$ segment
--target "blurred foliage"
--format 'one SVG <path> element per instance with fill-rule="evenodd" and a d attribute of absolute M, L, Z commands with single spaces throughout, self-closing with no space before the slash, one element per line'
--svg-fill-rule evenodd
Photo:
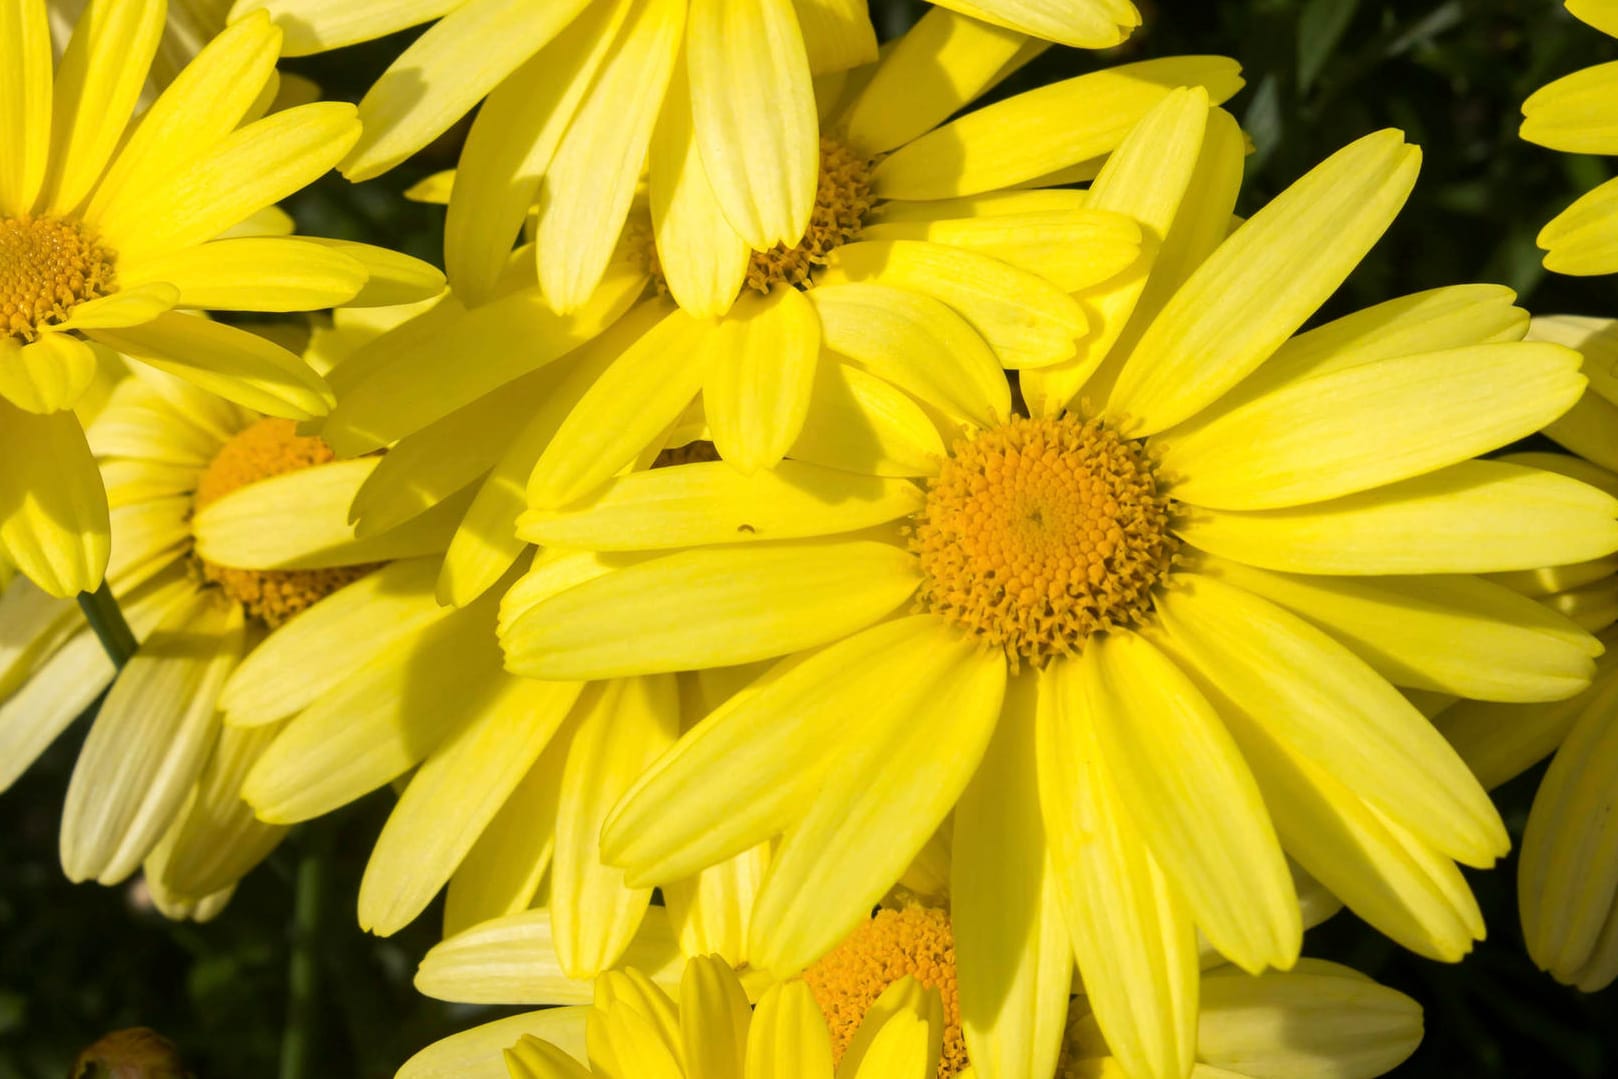
<path fill-rule="evenodd" d="M 510 1010 L 450 1006 L 421 998 L 409 985 L 416 961 L 436 938 L 437 907 L 396 937 L 384 941 L 359 933 L 352 912 L 366 855 L 392 802 L 387 790 L 294 834 L 244 885 L 225 913 L 210 925 L 171 924 L 152 912 L 137 883 L 116 888 L 68 884 L 59 874 L 55 840 L 61 797 L 86 725 L 82 721 L 0 800 L 0 804 L 0 1079 L 62 1079 L 78 1052 L 111 1030 L 145 1024 L 175 1040 L 198 1078 L 277 1075 L 289 1013 L 306 1016 L 296 1028 L 313 1075 L 385 1079 L 413 1051 L 445 1034 Z M 1464 281 L 1505 282 L 1536 312 L 1618 313 L 1618 278 L 1570 279 L 1544 274 L 1532 239 L 1544 221 L 1613 171 L 1615 161 L 1555 153 L 1516 140 L 1520 101 L 1561 73 L 1618 57 L 1618 44 L 1570 18 L 1555 0 L 1227 0 L 1199 3 L 1143 0 L 1147 28 L 1109 55 L 1053 49 L 997 91 L 998 96 L 1110 63 L 1181 53 L 1223 53 L 1242 60 L 1249 86 L 1230 105 L 1255 142 L 1240 211 L 1250 212 L 1341 145 L 1378 127 L 1397 126 L 1425 150 L 1422 177 L 1402 216 L 1326 310 L 1335 314 L 1404 293 Z M 1416 997 L 1427 1009 L 1427 1040 L 1398 1076 L 1564 1076 L 1588 1079 L 1618 1074 L 1618 989 L 1586 996 L 1556 985 L 1528 962 L 1516 924 L 1514 857 L 1491 872 L 1470 874 L 1492 934 L 1465 964 L 1453 967 L 1412 957 L 1344 913 L 1308 936 L 1309 953 L 1340 959 Z M 289 203 L 304 232 L 381 242 L 436 261 L 441 253 L 442 208 L 408 203 L 400 195 L 412 183 L 455 162 L 464 122 L 406 165 L 375 181 L 353 186 L 333 174 Z M 355 100 L 410 37 L 402 36 L 287 64 L 339 99 Z M 1497 792 L 1512 835 L 1519 838 L 1542 767 Z M 872 0 L 873 15 L 884 39 L 901 32 L 925 7 L 917 0 Z"/>

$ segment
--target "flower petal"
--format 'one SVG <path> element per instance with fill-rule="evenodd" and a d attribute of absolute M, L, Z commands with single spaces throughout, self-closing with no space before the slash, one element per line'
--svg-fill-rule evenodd
<path fill-rule="evenodd" d="M 942 5 L 974 17 L 1013 28 L 1023 33 L 1079 48 L 1092 49 L 1108 48 L 1122 43 L 1141 22 L 1140 13 L 1128 0 L 981 0 L 939 0 Z"/>
<path fill-rule="evenodd" d="M 903 604 L 918 583 L 912 555 L 890 544 L 872 541 L 762 544 L 738 549 L 698 548 L 642 562 L 580 584 L 532 607 L 505 625 L 502 635 L 509 669 L 528 677 L 551 679 L 596 678 L 747 663 L 816 646 L 866 627 Z M 637 627 L 633 636 L 623 634 L 626 624 Z"/>
<path fill-rule="evenodd" d="M 104 576 L 110 551 L 110 515 L 102 480 L 77 417 L 69 411 L 40 415 L 19 409 L 0 399 L 0 459 L 7 463 L 0 470 L 0 549 L 23 574 L 49 594 L 65 598 L 96 589 Z"/>
<path fill-rule="evenodd" d="M 798 436 L 808 411 L 820 346 L 820 328 L 815 309 L 797 289 L 777 285 L 768 296 L 744 295 L 706 339 L 703 385 L 703 406 L 714 445 L 724 460 L 747 475 L 776 465 Z"/>
<path fill-rule="evenodd" d="M 368 277 L 359 261 L 335 249 L 291 238 L 267 237 L 219 240 L 143 258 L 120 259 L 119 276 L 121 286 L 160 281 L 178 286 L 180 306 L 237 310 L 291 312 L 338 306 L 356 297 Z"/>
<path fill-rule="evenodd" d="M 97 347 L 65 333 L 45 332 L 34 342 L 18 348 L 10 338 L 0 341 L 0 395 L 17 407 L 36 414 L 49 414 L 73 408 L 95 378 L 98 368 Z"/>
<path fill-rule="evenodd" d="M 1604 492 L 1559 475 L 1493 461 L 1469 461 L 1417 478 L 1324 503 L 1281 510 L 1231 512 L 1195 508 L 1175 529 L 1187 542 L 1221 556 L 1269 569 L 1320 574 L 1478 573 L 1578 562 L 1608 554 L 1618 547 L 1618 502 Z"/>
<path fill-rule="evenodd" d="M 0 214 L 10 217 L 25 214 L 32 209 L 46 174 L 51 145 L 52 113 L 52 48 L 45 0 L 20 0 L 0 8 L 0 97 L 0 129 L 8 133 L 0 146 Z"/>
<path fill-rule="evenodd" d="M 832 1079 L 833 1069 L 831 1046 L 825 1019 L 807 983 L 796 980 L 772 986 L 757 1003 L 749 1032 L 746 1053 L 746 1079 Z"/>
<path fill-rule="evenodd" d="M 1419 167 L 1419 150 L 1405 144 L 1399 132 L 1387 130 L 1364 137 L 1326 160 L 1255 214 L 1198 267 L 1162 309 L 1131 352 L 1115 386 L 1108 407 L 1129 417 L 1138 434 L 1149 434 L 1186 419 L 1224 393 L 1268 358 L 1337 287 L 1386 229 L 1408 196 Z"/>
<path fill-rule="evenodd" d="M 511 1079 L 502 1053 L 525 1036 L 532 1036 L 561 1047 L 577 1060 L 586 1060 L 585 1020 L 590 1010 L 581 1006 L 540 1010 L 500 1019 L 441 1039 L 412 1056 L 396 1073 L 395 1079 Z"/>
<path fill-rule="evenodd" d="M 1548 222 L 1536 237 L 1536 244 L 1546 251 L 1544 266 L 1553 272 L 1581 276 L 1611 273 L 1618 269 L 1618 180 L 1609 180 L 1587 192 Z"/>
<path fill-rule="evenodd" d="M 1524 118 L 1518 135 L 1526 141 L 1565 152 L 1593 154 L 1610 154 L 1618 152 L 1618 109 L 1615 105 L 1615 94 L 1618 90 L 1618 61 L 1582 68 L 1539 88 L 1522 105 Z"/>
<path fill-rule="evenodd" d="M 809 412 L 789 457 L 848 472 L 897 477 L 935 475 L 946 448 L 936 424 L 910 396 L 894 385 L 854 365 L 841 363 L 830 357 L 817 364 Z"/>

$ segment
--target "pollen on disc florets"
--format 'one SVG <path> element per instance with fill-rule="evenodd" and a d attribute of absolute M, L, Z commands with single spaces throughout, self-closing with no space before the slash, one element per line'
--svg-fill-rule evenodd
<path fill-rule="evenodd" d="M 78 304 L 110 293 L 115 288 L 114 257 L 79 223 L 69 218 L 26 215 L 0 218 L 0 334 L 30 342 L 37 339 L 41 327 L 63 322 Z"/>
<path fill-rule="evenodd" d="M 938 1079 L 950 1079 L 965 1070 L 969 1063 L 961 1027 L 953 931 L 946 911 L 917 905 L 899 909 L 881 909 L 802 975 L 826 1019 L 831 1038 L 834 1060 L 838 1065 L 867 1013 L 884 991 L 907 975 L 940 993 L 945 1021 Z"/>
<path fill-rule="evenodd" d="M 297 435 L 293 421 L 268 417 L 252 424 L 227 441 L 200 476 L 192 503 L 196 512 L 239 488 L 262 479 L 327 463 L 335 458 L 333 450 L 319 437 Z M 303 570 L 252 570 L 217 565 L 199 557 L 194 559 L 204 581 L 219 587 L 227 597 L 240 605 L 246 615 L 273 629 L 312 604 L 374 570 L 375 564 Z"/>
<path fill-rule="evenodd" d="M 1153 588 L 1168 574 L 1178 544 L 1170 531 L 1170 499 L 1161 493 L 1144 444 L 1124 438 L 1101 420 L 1065 415 L 1053 418 L 1013 418 L 1009 424 L 957 441 L 937 477 L 930 481 L 923 509 L 913 518 L 910 545 L 919 558 L 923 581 L 917 593 L 917 604 L 1004 650 L 1014 669 L 1024 660 L 1038 668 L 1052 657 L 1077 653 L 1093 633 L 1138 624 L 1148 615 Z"/>
<path fill-rule="evenodd" d="M 750 258 L 746 279 L 747 286 L 766 294 L 777 282 L 799 287 L 807 285 L 814 268 L 825 263 L 830 252 L 857 237 L 873 204 L 870 177 L 870 162 L 833 138 L 822 136 L 820 140 L 820 170 L 815 203 L 808 228 L 802 240 L 792 247 L 780 244 L 767 251 L 754 251 Z"/>

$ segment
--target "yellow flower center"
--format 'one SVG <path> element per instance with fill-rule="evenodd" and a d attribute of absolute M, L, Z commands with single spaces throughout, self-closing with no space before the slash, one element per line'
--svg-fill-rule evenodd
<path fill-rule="evenodd" d="M 1169 532 L 1170 500 L 1161 492 L 1143 443 L 1122 437 L 1104 422 L 1065 416 L 1040 419 L 1013 418 L 1010 423 L 957 442 L 937 477 L 930 481 L 924 506 L 915 517 L 909 546 L 919 557 L 923 580 L 916 597 L 919 605 L 1004 650 L 1014 670 L 1023 659 L 1038 668 L 1052 657 L 1080 652 L 1088 636 L 1118 626 L 1138 625 L 1148 614 L 1153 589 L 1168 573 L 1178 543 Z"/>
<path fill-rule="evenodd" d="M 41 327 L 64 321 L 76 305 L 114 291 L 114 257 L 91 236 L 80 223 L 68 218 L 23 216 L 0 218 L 0 333 L 26 341 L 36 340 Z"/>
<path fill-rule="evenodd" d="M 202 473 L 192 503 L 197 512 L 239 488 L 260 480 L 333 461 L 335 454 L 319 437 L 297 435 L 293 421 L 266 417 L 249 426 L 227 441 Z M 250 570 L 217 565 L 199 557 L 196 561 L 204 581 L 216 585 L 250 617 L 272 629 L 324 597 L 376 569 L 376 564 L 304 570 Z"/>
<path fill-rule="evenodd" d="M 804 977 L 826 1019 L 831 1036 L 834 1060 L 839 1063 L 871 1006 L 888 987 L 907 975 L 941 993 L 946 1024 L 938 1078 L 951 1079 L 969 1065 L 960 1020 L 954 941 L 948 915 L 942 910 L 913 905 L 902 910 L 883 909 L 863 924 L 833 950 L 806 971 Z"/>
<path fill-rule="evenodd" d="M 807 287 L 813 267 L 825 263 L 830 252 L 858 236 L 873 202 L 870 181 L 870 163 L 836 140 L 822 135 L 820 142 L 821 165 L 814 208 L 806 234 L 800 242 L 790 248 L 780 244 L 768 251 L 753 251 L 746 276 L 746 286 L 767 293 L 774 284 L 783 283 L 797 287 Z"/>

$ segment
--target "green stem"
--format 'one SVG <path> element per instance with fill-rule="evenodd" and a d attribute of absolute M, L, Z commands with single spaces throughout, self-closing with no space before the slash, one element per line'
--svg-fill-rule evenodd
<path fill-rule="evenodd" d="M 314 1061 L 320 1017 L 319 982 L 319 953 L 329 881 L 327 846 L 323 834 L 314 834 L 300 861 L 296 885 L 286 1024 L 283 1033 L 279 1074 L 281 1079 L 306 1079 L 315 1074 Z"/>
<path fill-rule="evenodd" d="M 107 583 L 104 579 L 96 591 L 79 593 L 78 600 L 87 621 L 115 666 L 121 669 L 135 652 L 137 641 Z"/>

